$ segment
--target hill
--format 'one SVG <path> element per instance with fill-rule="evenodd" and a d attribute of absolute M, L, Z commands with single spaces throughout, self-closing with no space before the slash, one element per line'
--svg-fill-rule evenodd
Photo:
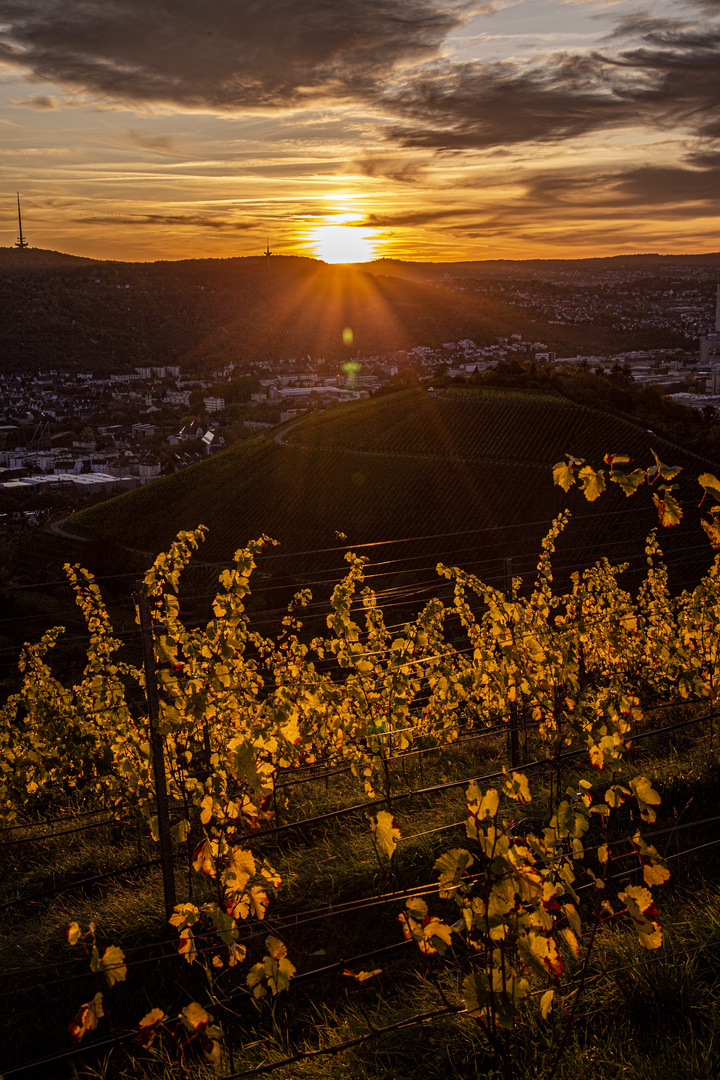
<path fill-rule="evenodd" d="M 651 444 L 664 460 L 697 469 L 699 461 L 627 421 L 573 403 L 552 392 L 498 388 L 454 388 L 439 394 L 416 389 L 352 404 L 312 416 L 272 436 L 256 438 L 180 472 L 76 514 L 67 527 L 87 537 L 105 537 L 133 548 L 156 551 L 167 545 L 177 531 L 204 523 L 210 530 L 203 557 L 225 559 L 245 540 L 265 532 L 282 543 L 278 553 L 311 552 L 274 565 L 278 572 L 299 578 L 309 570 L 338 564 L 336 530 L 346 534 L 350 546 L 369 544 L 372 558 L 386 559 L 388 576 L 399 559 L 420 559 L 426 577 L 440 556 L 497 576 L 503 558 L 514 557 L 516 573 L 530 573 L 550 519 L 571 502 L 576 517 L 558 548 L 558 560 L 568 571 L 601 555 L 641 558 L 644 537 L 657 518 L 646 497 L 628 501 L 618 489 L 608 493 L 599 509 L 571 493 L 570 498 L 552 484 L 551 467 L 566 451 L 596 461 L 606 452 L 626 452 L 643 462 L 651 461 Z M 708 562 L 705 542 L 697 539 L 703 565 Z M 671 548 L 678 546 L 671 532 L 667 538 Z M 392 542 L 385 557 L 381 543 Z M 680 544 L 688 545 L 686 529 Z"/>
<path fill-rule="evenodd" d="M 682 255 L 670 255 L 651 253 L 593 258 L 573 259 L 485 260 L 438 263 L 419 263 L 390 259 L 378 259 L 368 263 L 358 264 L 368 273 L 401 277 L 419 281 L 450 277 L 455 278 L 496 276 L 543 277 L 560 273 L 566 275 L 591 273 L 596 274 L 633 270 L 648 272 L 688 267 L 720 269 L 720 252 Z"/>
<path fill-rule="evenodd" d="M 0 370 L 11 371 L 30 367 L 108 371 L 143 364 L 176 364 L 199 372 L 218 365 L 310 355 L 336 361 L 353 354 L 378 355 L 469 338 L 480 344 L 495 344 L 497 337 L 519 332 L 528 341 L 541 341 L 561 356 L 585 352 L 604 354 L 631 349 L 687 345 L 681 333 L 665 329 L 623 330 L 611 325 L 560 325 L 504 299 L 463 290 L 444 282 L 437 266 L 417 266 L 413 274 L 434 280 L 408 280 L 393 263 L 385 275 L 349 266 L 331 266 L 312 259 L 279 256 L 149 263 L 98 262 L 55 253 L 6 249 L 0 253 L 0 336 L 4 344 Z M 351 351 L 343 342 L 343 329 L 352 327 L 355 342 Z"/>

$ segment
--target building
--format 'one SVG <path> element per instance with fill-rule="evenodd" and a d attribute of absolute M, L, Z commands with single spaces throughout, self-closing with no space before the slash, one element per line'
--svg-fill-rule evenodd
<path fill-rule="evenodd" d="M 699 338 L 699 351 L 698 360 L 699 364 L 704 365 L 716 363 L 720 363 L 720 282 L 717 288 L 715 323 L 714 330 Z"/>

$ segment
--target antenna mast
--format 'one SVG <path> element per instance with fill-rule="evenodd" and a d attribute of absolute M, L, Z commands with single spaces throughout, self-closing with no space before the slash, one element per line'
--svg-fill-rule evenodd
<path fill-rule="evenodd" d="M 19 228 L 19 236 L 17 241 L 15 247 L 22 250 L 28 247 L 28 242 L 23 235 L 22 226 L 19 192 L 17 194 L 18 220 Z"/>

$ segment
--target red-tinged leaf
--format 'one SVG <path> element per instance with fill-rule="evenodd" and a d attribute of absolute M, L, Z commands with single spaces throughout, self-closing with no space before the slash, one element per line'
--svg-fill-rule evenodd
<path fill-rule="evenodd" d="M 683 469 L 679 466 L 668 466 L 661 462 L 655 451 L 651 449 L 656 465 L 654 469 L 648 470 L 648 473 L 652 472 L 660 476 L 663 480 L 670 481 L 676 477 Z"/>
<path fill-rule="evenodd" d="M 385 855 L 391 858 L 395 851 L 398 842 L 401 838 L 401 833 L 395 818 L 390 812 L 380 810 L 377 815 L 376 819 L 369 817 L 369 826 L 378 847 Z"/>
<path fill-rule="evenodd" d="M 194 853 L 193 860 L 193 866 L 196 871 L 202 871 L 215 878 L 216 871 L 212 841 L 205 839 L 199 844 Z"/>
<path fill-rule="evenodd" d="M 192 1002 L 182 1010 L 181 1018 L 187 1029 L 193 1032 L 203 1032 L 212 1021 L 212 1016 L 202 1006 L 195 1002 Z"/>
<path fill-rule="evenodd" d="M 716 550 L 720 550 L 720 518 L 715 517 L 711 520 L 701 519 L 701 524 L 707 535 L 711 545 Z"/>
<path fill-rule="evenodd" d="M 147 1049 L 153 1042 L 159 1028 L 167 1017 L 162 1009 L 154 1008 L 142 1018 L 139 1024 L 139 1031 L 135 1041 Z"/>
<path fill-rule="evenodd" d="M 75 1042 L 79 1042 L 88 1031 L 95 1030 L 99 1020 L 104 1014 L 102 993 L 98 992 L 91 1001 L 82 1005 L 68 1028 L 71 1039 Z"/>
<path fill-rule="evenodd" d="M 72 922 L 68 927 L 66 933 L 69 944 L 74 946 L 81 939 L 81 926 L 76 922 Z"/>
<path fill-rule="evenodd" d="M 179 935 L 178 953 L 184 956 L 188 963 L 192 964 L 197 957 L 197 951 L 192 930 L 185 928 Z"/>
<path fill-rule="evenodd" d="M 604 455 L 604 461 L 611 469 L 615 463 L 625 464 L 629 464 L 631 460 L 629 456 L 625 455 L 614 455 L 609 453 Z"/>
<path fill-rule="evenodd" d="M 664 493 L 662 497 L 657 494 L 653 494 L 653 501 L 658 512 L 659 524 L 663 527 L 673 527 L 678 525 L 683 518 L 683 514 L 680 506 L 676 500 L 670 493 L 670 489 L 661 489 Z"/>

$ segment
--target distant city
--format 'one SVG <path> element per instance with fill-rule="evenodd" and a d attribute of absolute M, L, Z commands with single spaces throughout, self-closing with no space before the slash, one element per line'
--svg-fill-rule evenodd
<path fill-rule="evenodd" d="M 442 274 L 436 282 L 457 291 L 483 293 L 551 326 L 611 322 L 614 329 L 666 331 L 674 340 L 697 341 L 694 348 L 662 347 L 601 355 L 581 354 L 560 356 L 543 341 L 530 341 L 519 332 L 497 337 L 494 344 L 479 344 L 470 338 L 341 361 L 308 355 L 292 358 L 232 362 L 195 374 L 178 364 L 143 364 L 109 373 L 51 368 L 0 375 L 0 488 L 6 504 L 0 508 L 0 531 L 11 532 L 37 523 L 58 510 L 151 481 L 159 475 L 181 469 L 234 443 L 305 413 L 432 379 L 463 380 L 497 366 L 515 363 L 568 370 L 578 368 L 602 374 L 620 368 L 638 384 L 657 387 L 680 402 L 705 411 L 720 404 L 720 285 L 711 291 L 699 268 L 674 267 L 672 283 L 612 272 L 585 274 L 571 267 L 533 279 L 526 271 L 521 283 L 509 277 L 477 278 Z"/>

